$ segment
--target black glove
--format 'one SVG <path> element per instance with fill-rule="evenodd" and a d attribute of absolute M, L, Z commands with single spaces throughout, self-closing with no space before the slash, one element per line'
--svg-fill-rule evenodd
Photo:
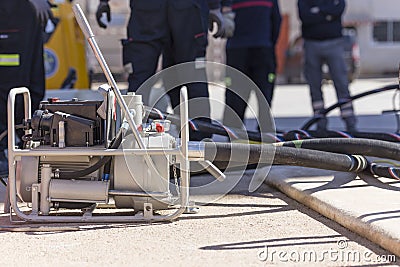
<path fill-rule="evenodd" d="M 214 26 L 214 22 L 217 23 L 217 28 L 218 26 L 217 32 L 212 36 L 215 38 L 222 37 L 224 34 L 224 20 L 220 9 L 211 9 L 209 12 L 209 29 L 212 33 Z"/>
<path fill-rule="evenodd" d="M 107 21 L 110 22 L 111 20 L 111 14 L 110 7 L 108 3 L 108 0 L 101 0 L 98 6 L 96 13 L 96 17 L 98 25 L 102 28 L 107 28 L 107 25 L 102 22 L 101 19 L 103 13 L 106 13 L 107 17 Z"/>
<path fill-rule="evenodd" d="M 46 0 L 29 0 L 29 1 L 33 6 L 35 9 L 37 18 L 39 19 L 41 24 L 44 25 L 46 25 L 51 13 L 51 7 L 48 1 Z"/>
<path fill-rule="evenodd" d="M 224 25 L 224 33 L 222 37 L 225 38 L 229 38 L 233 36 L 234 34 L 235 27 L 235 23 L 234 19 L 235 17 L 235 13 L 231 11 L 229 12 L 227 12 L 223 13 Z"/>

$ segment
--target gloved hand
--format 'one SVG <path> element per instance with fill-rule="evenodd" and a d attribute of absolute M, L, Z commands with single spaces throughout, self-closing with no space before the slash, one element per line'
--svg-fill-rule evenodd
<path fill-rule="evenodd" d="M 102 22 L 101 19 L 103 13 L 106 13 L 107 17 L 107 21 L 110 22 L 111 20 L 111 14 L 110 7 L 108 3 L 108 0 L 100 0 L 96 13 L 96 17 L 98 25 L 102 28 L 107 28 L 107 25 Z"/>
<path fill-rule="evenodd" d="M 40 21 L 42 25 L 45 25 L 47 22 L 50 16 L 51 12 L 51 7 L 48 1 L 46 0 L 30 0 L 28 1 L 32 4 L 36 11 L 36 15 L 37 17 Z"/>
<path fill-rule="evenodd" d="M 216 23 L 218 28 L 216 33 L 212 36 L 215 38 L 222 37 L 224 34 L 224 20 L 220 9 L 210 9 L 209 14 L 209 30 L 212 32 L 214 28 L 214 22 Z"/>
<path fill-rule="evenodd" d="M 318 6 L 315 6 L 311 8 L 310 11 L 312 14 L 317 14 L 321 11 L 320 10 Z"/>
<path fill-rule="evenodd" d="M 224 25 L 224 33 L 222 37 L 224 38 L 228 38 L 234 36 L 235 24 L 234 17 L 235 19 L 235 13 L 231 11 L 229 12 L 227 12 L 223 13 Z"/>

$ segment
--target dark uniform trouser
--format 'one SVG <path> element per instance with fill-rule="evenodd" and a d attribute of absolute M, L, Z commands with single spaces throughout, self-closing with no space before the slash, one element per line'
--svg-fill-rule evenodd
<path fill-rule="evenodd" d="M 343 38 L 337 38 L 333 39 L 320 41 L 304 40 L 305 62 L 304 73 L 307 81 L 310 87 L 310 92 L 314 114 L 317 115 L 324 109 L 324 101 L 321 88 L 322 74 L 322 66 L 323 62 L 327 62 L 332 79 L 334 83 L 338 102 L 346 101 L 351 98 L 348 88 L 349 84 L 347 74 L 347 70 L 343 55 L 344 53 Z M 354 128 L 356 123 L 356 118 L 353 111 L 353 107 L 351 102 L 341 106 L 341 117 L 345 122 L 348 129 Z M 323 118 L 318 121 L 317 126 L 320 129 L 326 129 L 327 125 L 327 118 Z"/>
<path fill-rule="evenodd" d="M 187 84 L 189 103 L 189 114 L 190 118 L 194 118 L 209 122 L 210 122 L 210 106 L 207 79 L 205 64 L 200 63 L 195 65 L 195 76 L 198 81 L 202 81 L 204 82 L 199 82 Z M 200 5 L 201 19 L 203 27 L 203 32 L 196 35 L 196 47 L 197 45 L 196 61 L 204 61 L 206 56 L 206 51 L 208 43 L 207 41 L 208 23 L 208 14 L 209 12 L 205 4 Z M 174 110 L 174 113 L 179 113 L 180 95 L 180 87 L 175 87 L 171 83 L 172 79 L 165 79 L 163 82 L 164 87 L 170 99 L 171 105 Z M 173 66 L 177 63 L 175 54 L 172 43 L 168 43 L 163 50 L 162 63 L 163 69 Z M 191 140 L 201 140 L 205 138 L 211 138 L 212 134 L 193 131 L 190 128 L 190 136 Z M 176 77 L 179 76 L 177 72 Z"/>
<path fill-rule="evenodd" d="M 257 86 L 260 90 L 256 94 L 259 106 L 270 107 L 272 99 L 275 80 L 275 69 L 276 67 L 274 49 L 266 47 L 256 47 L 252 48 L 226 48 L 227 65 L 236 69 L 248 76 Z M 248 88 L 241 88 L 235 87 L 234 91 L 226 89 L 225 100 L 226 105 L 224 113 L 224 124 L 232 127 L 241 128 L 248 100 L 251 92 Z M 262 129 L 270 129 L 271 124 L 269 116 L 270 111 L 260 110 L 258 116 L 258 123 L 263 125 Z M 227 77 L 229 80 L 227 87 L 232 84 L 238 83 L 236 75 L 231 75 L 234 77 Z"/>
<path fill-rule="evenodd" d="M 195 77 L 197 81 L 205 81 L 186 84 L 188 90 L 189 108 L 189 115 L 191 119 L 201 120 L 207 122 L 211 122 L 210 117 L 210 106 L 208 88 L 205 65 L 200 63 L 199 68 L 195 70 L 194 78 Z M 168 79 L 163 79 L 163 85 L 170 99 L 171 105 L 175 114 L 179 114 L 180 94 L 180 86 L 176 87 L 172 84 L 177 80 L 179 80 L 179 73 L 175 73 L 174 77 L 168 74 Z M 189 129 L 190 139 L 194 141 L 199 141 L 205 138 L 211 138 L 212 134 L 196 131 Z M 167 68 L 173 65 L 168 63 L 174 62 L 172 56 L 167 52 L 163 52 L 163 69 Z M 203 56 L 198 58 L 204 60 L 205 52 Z M 170 69 L 167 73 L 171 73 Z"/>
<path fill-rule="evenodd" d="M 129 41 L 123 46 L 123 62 L 125 66 L 131 64 L 132 68 L 132 73 L 128 76 L 129 87 L 129 91 L 137 91 L 139 87 L 145 104 L 148 104 L 150 88 L 140 88 L 142 84 L 156 72 L 159 57 L 164 48 L 169 48 L 168 54 L 171 56 L 170 65 L 193 61 L 198 57 L 201 50 L 203 49 L 205 55 L 206 37 L 202 21 L 200 8 L 193 1 L 187 0 L 135 0 L 131 5 L 132 12 L 128 28 L 128 33 Z M 189 113 L 191 117 L 209 117 L 210 113 L 207 84 L 197 83 L 188 84 L 188 95 L 189 99 L 200 98 L 206 98 L 200 110 L 190 103 Z M 179 91 L 175 90 L 170 96 L 174 108 L 179 102 Z"/>

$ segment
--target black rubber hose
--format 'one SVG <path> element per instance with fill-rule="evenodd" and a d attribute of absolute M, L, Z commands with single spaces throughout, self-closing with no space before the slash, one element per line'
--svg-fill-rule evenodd
<path fill-rule="evenodd" d="M 305 139 L 322 138 L 355 138 L 372 139 L 384 141 L 395 142 L 400 142 L 400 135 L 396 133 L 369 132 L 357 132 L 351 133 L 343 131 L 313 131 L 297 130 L 293 130 L 287 132 L 283 134 L 283 140 L 288 141 Z"/>
<path fill-rule="evenodd" d="M 354 138 L 371 139 L 379 140 L 383 141 L 392 142 L 400 142 L 400 135 L 396 133 L 382 133 L 378 132 L 374 133 L 370 132 L 357 132 L 353 134 L 351 134 Z"/>
<path fill-rule="evenodd" d="M 335 153 L 287 147 L 278 147 L 271 145 L 253 145 L 243 144 L 221 143 L 205 143 L 205 159 L 208 160 L 222 162 L 220 161 L 237 162 L 247 164 L 268 163 L 286 165 L 299 166 L 337 171 L 354 172 L 359 172 L 364 170 L 367 166 L 367 160 L 361 156 L 346 155 Z"/>
<path fill-rule="evenodd" d="M 98 161 L 96 163 L 85 169 L 73 172 L 60 172 L 59 174 L 59 178 L 64 179 L 72 179 L 76 178 L 83 177 L 92 173 L 100 168 L 109 162 L 112 158 L 112 156 L 104 156 Z M 122 141 L 122 131 L 120 130 L 117 134 L 117 135 L 110 144 L 109 149 L 114 149 L 118 148 Z"/>
<path fill-rule="evenodd" d="M 301 148 L 311 150 L 325 151 L 328 152 L 350 154 L 355 154 L 367 156 L 371 156 L 390 159 L 396 160 L 400 160 L 400 145 L 392 142 L 383 141 L 370 139 L 352 138 L 349 139 L 345 138 L 325 138 L 321 139 L 314 139 L 302 140 L 290 141 L 281 143 L 277 143 L 278 146 L 291 147 Z"/>
<path fill-rule="evenodd" d="M 308 120 L 301 128 L 303 130 L 307 130 L 315 123 L 319 120 L 324 117 L 331 111 L 343 105 L 353 101 L 362 97 L 378 93 L 390 90 L 399 89 L 399 85 L 397 84 L 393 84 L 384 87 L 372 90 L 355 95 L 351 97 L 347 100 L 345 101 L 339 102 L 327 108 L 320 112 L 319 116 L 315 116 Z"/>
<path fill-rule="evenodd" d="M 0 135 L 0 141 L 5 137 L 6 137 L 8 132 L 7 131 L 6 129 L 5 131 L 3 131 Z"/>
<path fill-rule="evenodd" d="M 8 132 L 8 130 L 4 130 L 0 135 L 0 141 L 7 136 Z M 15 125 L 15 129 L 24 129 L 25 125 L 24 127 L 24 124 L 17 124 L 19 125 Z"/>
<path fill-rule="evenodd" d="M 301 140 L 306 139 L 310 139 L 315 138 L 315 137 L 311 135 L 310 131 L 300 130 L 290 130 L 292 131 L 285 132 L 283 135 L 283 137 L 284 141 Z"/>
<path fill-rule="evenodd" d="M 400 180 L 400 168 L 396 167 L 383 166 L 373 163 L 371 163 L 367 169 L 368 170 L 370 174 L 382 177 L 392 178 L 398 180 Z"/>
<path fill-rule="evenodd" d="M 103 171 L 103 178 L 101 179 L 105 180 L 109 180 L 109 176 L 111 171 L 111 165 L 112 161 L 110 160 L 108 160 L 104 166 Z"/>
<path fill-rule="evenodd" d="M 111 158 L 113 157 L 109 156 L 109 160 L 104 164 L 103 173 L 103 180 L 108 180 L 111 170 L 111 162 L 112 164 Z M 112 149 L 117 149 L 120 145 L 122 141 L 123 133 L 122 135 L 122 130 L 120 130 L 114 140 L 116 141 L 114 142 L 112 142 L 109 148 Z M 128 129 L 127 134 L 133 133 L 131 132 L 133 131 L 129 130 Z"/>

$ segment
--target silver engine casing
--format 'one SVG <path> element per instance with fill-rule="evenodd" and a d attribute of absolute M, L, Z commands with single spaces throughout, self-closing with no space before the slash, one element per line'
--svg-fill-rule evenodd
<path fill-rule="evenodd" d="M 155 192 L 160 193 L 166 197 L 161 198 L 130 196 L 114 196 L 114 203 L 117 208 L 132 208 L 137 211 L 143 210 L 145 203 L 151 203 L 154 210 L 167 209 L 173 202 L 169 188 L 171 157 L 170 155 L 155 155 L 151 156 L 155 168 L 150 168 L 146 163 L 143 155 L 134 155 L 127 154 L 119 156 L 113 156 L 113 170 L 107 185 L 102 185 L 101 180 L 103 172 L 102 168 L 84 177 L 73 179 L 60 179 L 53 177 L 50 182 L 49 199 L 54 201 L 97 203 L 99 199 L 103 199 L 102 204 L 109 198 L 108 193 L 108 189 L 126 192 L 146 192 L 150 193 Z M 50 165 L 53 171 L 66 172 L 76 171 L 85 169 L 96 163 L 101 157 L 77 156 L 78 155 L 69 156 L 61 156 L 22 157 L 17 163 L 17 170 L 16 175 L 18 196 L 25 202 L 32 202 L 32 185 L 41 183 L 41 175 L 40 168 L 45 164 Z M 152 133 L 143 138 L 146 148 L 169 149 L 175 147 L 175 138 L 167 133 Z M 136 146 L 132 136 L 127 136 L 123 142 L 123 148 L 131 148 Z M 89 195 L 96 196 L 91 199 L 87 197 Z M 87 148 L 76 148 L 76 150 L 89 149 Z M 106 192 L 103 188 L 107 188 Z"/>
<path fill-rule="evenodd" d="M 49 164 L 54 170 L 58 170 L 61 172 L 76 171 L 85 169 L 92 165 L 100 159 L 100 157 L 76 156 L 50 156 L 34 157 L 30 156 L 25 157 L 23 156 L 20 161 L 17 161 L 16 175 L 17 189 L 18 196 L 25 202 L 32 202 L 32 185 L 41 182 L 40 171 L 40 167 L 44 164 Z M 82 180 L 99 180 L 101 176 L 100 170 L 98 170 L 87 176 L 80 178 Z"/>
<path fill-rule="evenodd" d="M 147 166 L 143 156 L 125 154 L 124 156 L 115 156 L 113 182 L 113 189 L 118 190 L 138 191 L 163 193 L 168 197 L 161 199 L 156 199 L 149 197 L 114 196 L 115 206 L 121 208 L 128 208 L 133 207 L 135 210 L 143 208 L 144 203 L 152 203 L 154 209 L 166 209 L 173 202 L 170 197 L 169 182 L 170 177 L 169 168 L 171 164 L 171 156 L 167 155 L 151 156 L 154 163 L 155 169 Z M 160 148 L 163 149 L 171 149 L 174 145 L 174 138 L 170 135 L 166 133 L 160 134 L 152 134 L 144 138 L 143 141 L 148 149 Z M 128 149 L 136 144 L 131 136 L 124 140 L 123 147 Z"/>

